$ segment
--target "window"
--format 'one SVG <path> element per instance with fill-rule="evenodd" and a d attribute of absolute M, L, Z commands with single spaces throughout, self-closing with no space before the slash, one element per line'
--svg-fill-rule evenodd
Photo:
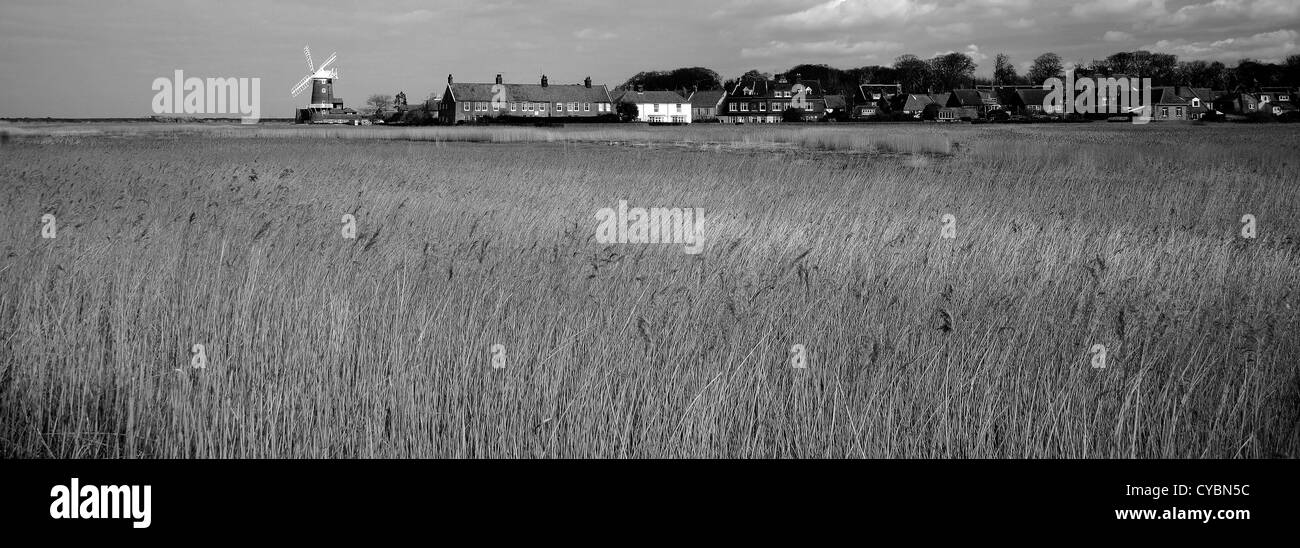
<path fill-rule="evenodd" d="M 515 111 L 516 111 L 518 107 L 518 103 L 512 102 L 510 104 L 510 111 L 514 112 Z"/>
<path fill-rule="evenodd" d="M 573 103 L 569 103 L 569 110 L 574 112 L 578 111 L 578 107 L 579 103 L 575 102 L 571 102 Z"/>
<path fill-rule="evenodd" d="M 469 112 L 471 107 L 470 103 L 466 101 L 463 105 L 463 109 L 465 112 Z"/>
<path fill-rule="evenodd" d="M 680 113 L 682 110 L 682 105 L 680 104 L 676 104 L 676 112 Z"/>
<path fill-rule="evenodd" d="M 563 103 L 555 103 L 555 111 L 558 112 L 562 112 L 563 110 Z"/>
<path fill-rule="evenodd" d="M 1191 102 L 1192 107 L 1199 107 L 1201 106 L 1201 102 L 1199 98 L 1193 98 Z"/>
<path fill-rule="evenodd" d="M 657 104 L 653 104 L 653 112 L 659 112 L 659 104 L 655 103 Z"/>
<path fill-rule="evenodd" d="M 1168 118 L 1169 114 L 1169 110 L 1168 107 L 1161 107 L 1161 117 L 1164 118 Z"/>
<path fill-rule="evenodd" d="M 1288 102 L 1291 100 L 1290 99 L 1289 95 L 1278 95 L 1278 100 L 1282 102 Z"/>
<path fill-rule="evenodd" d="M 1179 118 L 1183 117 L 1183 107 L 1176 107 L 1175 110 L 1175 117 Z"/>
<path fill-rule="evenodd" d="M 590 108 L 591 104 L 589 103 L 584 103 L 584 111 L 586 112 L 590 112 Z"/>
<path fill-rule="evenodd" d="M 765 103 L 759 103 L 759 110 L 762 111 L 766 111 L 767 109 L 767 103 L 763 102 Z"/>

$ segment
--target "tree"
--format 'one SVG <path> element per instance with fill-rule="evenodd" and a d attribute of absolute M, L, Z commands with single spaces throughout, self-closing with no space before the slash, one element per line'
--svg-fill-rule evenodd
<path fill-rule="evenodd" d="M 930 81 L 930 65 L 913 54 L 904 54 L 896 59 L 894 65 L 898 80 L 902 84 L 904 93 L 919 93 L 928 92 L 928 85 Z"/>
<path fill-rule="evenodd" d="M 1027 74 L 1031 83 L 1036 84 L 1042 83 L 1051 78 L 1058 78 L 1062 76 L 1063 72 L 1063 65 L 1060 56 L 1054 53 L 1049 52 L 1041 55 L 1036 58 Z"/>
<path fill-rule="evenodd" d="M 1019 79 L 1016 69 L 1006 54 L 1000 53 L 996 55 L 993 77 L 994 84 L 1003 85 L 1010 85 L 1018 83 Z"/>
<path fill-rule="evenodd" d="M 937 103 L 930 103 L 924 107 L 921 116 L 921 120 L 937 120 L 939 112 L 942 107 Z"/>
<path fill-rule="evenodd" d="M 929 63 L 933 83 L 938 86 L 940 90 L 948 90 L 966 87 L 973 76 L 977 65 L 971 57 L 963 53 L 957 52 L 953 52 L 933 57 Z"/>
<path fill-rule="evenodd" d="M 622 117 L 622 121 L 633 121 L 638 119 L 639 115 L 638 107 L 635 103 L 627 102 L 619 102 L 616 108 L 616 112 Z"/>
<path fill-rule="evenodd" d="M 376 114 L 391 107 L 393 103 L 393 98 L 391 96 L 380 94 L 374 94 L 369 97 L 366 102 L 366 108 L 365 110 L 367 114 Z"/>
<path fill-rule="evenodd" d="M 1176 70 L 1178 83 L 1194 87 L 1206 87 L 1218 89 L 1215 84 L 1219 76 L 1218 71 L 1207 62 L 1200 60 L 1184 62 L 1179 62 Z"/>
<path fill-rule="evenodd" d="M 751 69 L 739 77 L 734 79 L 727 80 L 723 85 L 723 89 L 728 90 L 732 90 L 739 82 L 747 80 L 771 80 L 772 74 L 759 71 L 755 69 Z"/>
<path fill-rule="evenodd" d="M 640 86 L 644 89 L 651 90 L 671 90 L 683 92 L 688 95 L 695 90 L 713 90 L 722 89 L 722 83 L 718 74 L 712 70 L 701 67 L 685 67 L 666 71 L 645 71 L 637 73 L 615 89 L 622 90 L 630 90 Z"/>
<path fill-rule="evenodd" d="M 1300 86 L 1300 54 L 1295 54 L 1287 57 L 1284 64 L 1284 71 L 1285 83 L 1292 87 L 1296 87 Z"/>

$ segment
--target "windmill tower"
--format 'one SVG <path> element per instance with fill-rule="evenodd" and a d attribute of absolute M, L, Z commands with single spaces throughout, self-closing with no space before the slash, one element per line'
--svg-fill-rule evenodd
<path fill-rule="evenodd" d="M 310 83 L 311 89 L 311 99 L 305 110 L 314 113 L 326 113 L 342 102 L 333 96 L 333 81 L 339 78 L 339 70 L 327 68 L 337 59 L 337 53 L 333 53 L 318 67 L 314 66 L 309 48 L 305 45 L 304 52 L 309 72 L 291 91 L 293 97 L 297 97 Z"/>

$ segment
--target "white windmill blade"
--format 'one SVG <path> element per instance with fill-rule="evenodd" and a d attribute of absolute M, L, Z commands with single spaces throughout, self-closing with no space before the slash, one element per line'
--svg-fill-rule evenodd
<path fill-rule="evenodd" d="M 292 90 L 292 96 L 296 96 L 300 94 L 311 81 L 312 79 L 312 74 L 307 74 Z"/>
<path fill-rule="evenodd" d="M 315 72 L 315 70 L 313 62 L 309 48 L 309 46 L 304 46 L 304 52 L 309 70 L 309 72 Z"/>
<path fill-rule="evenodd" d="M 323 70 L 329 65 L 337 59 L 337 53 L 333 53 L 319 66 L 319 70 Z"/>

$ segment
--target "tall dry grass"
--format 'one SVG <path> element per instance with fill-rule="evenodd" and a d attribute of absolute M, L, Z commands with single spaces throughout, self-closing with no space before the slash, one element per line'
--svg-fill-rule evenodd
<path fill-rule="evenodd" d="M 661 146 L 571 146 L 563 143 L 492 144 L 210 135 L 77 137 L 77 146 L 19 138 L 0 149 L 5 195 L 0 259 L 0 442 L 6 457 L 1296 457 L 1300 443 L 1300 200 L 1292 154 L 1298 138 L 1282 129 L 1129 128 L 874 128 L 865 135 L 811 137 L 797 147 L 690 151 L 659 140 Z M 596 210 L 625 199 L 635 206 L 703 207 L 706 216 L 706 249 L 697 257 L 677 245 L 600 245 L 594 241 Z M 951 144 L 950 155 L 816 154 L 805 151 L 819 140 Z M 54 212 L 59 223 L 58 239 L 42 240 L 39 217 Z M 1256 241 L 1237 237 L 1243 213 L 1261 221 Z M 339 216 L 351 212 L 359 221 L 356 241 L 341 238 Z M 1092 369 L 1089 350 L 1094 343 L 1108 346 L 1108 368 Z M 206 344 L 209 366 L 187 368 L 193 343 Z M 939 216 L 956 217 L 957 239 L 941 239 Z M 808 369 L 790 367 L 790 347 L 808 348 Z M 505 369 L 492 369 L 492 344 L 508 349 Z"/>

